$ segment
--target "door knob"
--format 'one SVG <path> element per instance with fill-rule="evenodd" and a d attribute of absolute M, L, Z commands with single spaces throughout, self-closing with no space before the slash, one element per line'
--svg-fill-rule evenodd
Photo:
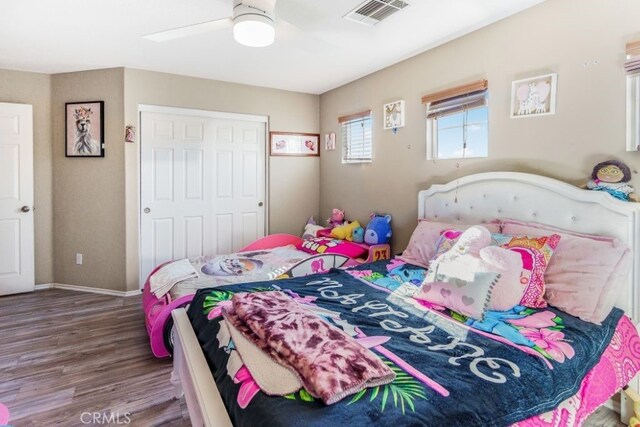
<path fill-rule="evenodd" d="M 263 205 L 263 202 L 259 202 L 258 205 L 260 207 L 264 206 Z"/>
<path fill-rule="evenodd" d="M 20 210 L 22 211 L 20 212 L 27 213 L 31 210 L 30 207 L 26 206 L 22 206 Z"/>
<path fill-rule="evenodd" d="M 151 212 L 150 208 L 146 207 L 148 208 L 144 208 L 144 213 L 148 214 L 149 213 Z"/>

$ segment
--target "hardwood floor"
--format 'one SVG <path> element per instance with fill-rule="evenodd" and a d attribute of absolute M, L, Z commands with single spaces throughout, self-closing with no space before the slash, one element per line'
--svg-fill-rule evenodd
<path fill-rule="evenodd" d="M 0 402 L 8 407 L 11 415 L 10 424 L 17 426 L 70 426 L 81 425 L 96 413 L 104 415 L 116 423 L 116 414 L 120 414 L 120 421 L 125 421 L 128 412 L 131 426 L 189 426 L 188 415 L 183 399 L 178 400 L 172 397 L 173 390 L 169 383 L 171 364 L 170 359 L 158 360 L 151 355 L 139 297 L 124 298 L 61 290 L 47 290 L 28 294 L 0 297 Z"/>
<path fill-rule="evenodd" d="M 28 294 L 0 297 L 0 402 L 9 408 L 11 415 L 10 424 L 16 426 L 82 426 L 94 412 L 108 416 L 119 414 L 121 423 L 129 418 L 132 426 L 190 426 L 184 399 L 174 399 L 169 381 L 171 366 L 170 359 L 158 360 L 152 356 L 147 339 L 139 297 L 124 298 L 61 290 L 47 290 Z M 584 427 L 606 427 L 621 426 L 615 413 L 602 407 L 588 419 Z"/>

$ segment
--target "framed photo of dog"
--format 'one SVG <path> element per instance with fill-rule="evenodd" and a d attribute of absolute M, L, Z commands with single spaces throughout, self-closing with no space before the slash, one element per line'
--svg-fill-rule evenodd
<path fill-rule="evenodd" d="M 104 101 L 92 101 L 90 102 L 71 102 L 65 104 L 65 153 L 66 157 L 104 157 Z"/>

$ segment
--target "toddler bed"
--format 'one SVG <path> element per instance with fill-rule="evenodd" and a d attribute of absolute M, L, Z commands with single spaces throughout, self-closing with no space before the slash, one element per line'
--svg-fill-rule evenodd
<path fill-rule="evenodd" d="M 175 311 L 177 345 L 174 363 L 174 381 L 184 391 L 193 425 L 290 425 L 430 425 L 545 426 L 578 425 L 626 383 L 637 389 L 633 379 L 640 366 L 640 343 L 635 326 L 621 311 L 635 317 L 638 306 L 638 258 L 634 256 L 631 271 L 614 309 L 598 326 L 551 307 L 528 312 L 528 320 L 549 350 L 545 358 L 511 340 L 489 336 L 443 313 L 416 304 L 403 291 L 412 280 L 400 284 L 382 280 L 366 282 L 366 277 L 378 277 L 393 267 L 384 262 L 360 266 L 349 272 L 335 270 L 326 274 L 277 282 L 252 283 L 199 291 L 187 315 L 184 310 Z M 396 374 L 394 382 L 364 390 L 327 407 L 303 392 L 284 397 L 270 397 L 258 391 L 250 375 L 233 361 L 232 343 L 221 328 L 216 307 L 235 293 L 258 289 L 279 289 L 325 313 L 330 320 L 359 339 L 366 340 Z M 490 173 L 470 176 L 420 193 L 419 217 L 448 222 L 479 223 L 499 216 L 554 225 L 570 231 L 616 237 L 626 243 L 635 254 L 638 247 L 638 223 L 640 210 L 637 205 L 619 202 L 600 194 L 587 192 L 548 178 L 518 173 Z M 421 267 L 407 264 L 406 278 L 418 273 Z"/>
<path fill-rule="evenodd" d="M 165 264 L 158 266 L 149 276 L 143 288 L 143 307 L 146 325 L 152 351 L 156 357 L 168 357 L 172 349 L 170 334 L 172 326 L 171 311 L 179 307 L 187 306 L 198 289 L 255 281 L 274 279 L 280 277 L 291 277 L 326 271 L 332 268 L 346 267 L 365 262 L 368 258 L 356 258 L 328 252 L 314 254 L 297 249 L 304 240 L 296 236 L 285 234 L 274 234 L 262 238 L 241 249 L 238 253 L 212 256 L 202 256 L 188 261 L 200 275 L 182 280 L 170 287 L 167 292 L 159 296 L 152 291 L 151 279 Z M 380 250 L 386 251 L 384 258 L 388 258 L 388 245 L 380 245 L 368 247 L 368 251 L 350 242 L 338 242 L 352 250 L 334 248 L 333 250 L 349 252 L 353 256 L 363 253 L 369 258 L 374 257 L 380 258 Z"/>

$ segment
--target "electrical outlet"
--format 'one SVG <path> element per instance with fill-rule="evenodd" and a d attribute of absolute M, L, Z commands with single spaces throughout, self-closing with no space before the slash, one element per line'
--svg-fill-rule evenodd
<path fill-rule="evenodd" d="M 76 265 L 82 265 L 83 263 L 83 255 L 80 253 L 76 253 Z"/>

